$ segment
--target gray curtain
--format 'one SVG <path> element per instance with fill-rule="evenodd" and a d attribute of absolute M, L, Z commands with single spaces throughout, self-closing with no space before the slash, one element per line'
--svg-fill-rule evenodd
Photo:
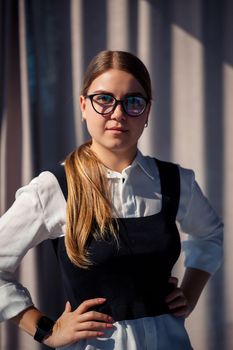
<path fill-rule="evenodd" d="M 83 73 L 90 59 L 99 51 L 105 49 L 127 50 L 138 55 L 146 64 L 151 74 L 154 98 L 149 124 L 139 144 L 142 151 L 156 157 L 176 162 L 195 171 L 197 179 L 216 211 L 225 221 L 225 260 L 222 268 L 212 279 L 203 294 L 197 307 L 186 323 L 194 349 L 202 350 L 229 350 L 233 348 L 233 289 L 231 267 L 233 260 L 231 249 L 233 245 L 232 206 L 233 160 L 232 156 L 233 110 L 233 2 L 229 0 L 129 0 L 0 0 L 0 213 L 4 213 L 13 202 L 16 189 L 29 182 L 31 178 L 43 170 L 50 169 L 69 152 L 88 138 L 87 131 L 81 121 L 78 102 Z M 53 318 L 58 317 L 64 307 L 64 301 L 58 266 L 50 242 L 45 242 L 26 255 L 17 274 L 19 279 L 30 290 L 36 305 Z M 0 326 L 0 349 L 5 350 L 34 350 L 47 348 L 37 344 L 26 334 L 17 330 L 15 326 L 8 322 Z M 175 275 L 182 276 L 182 256 L 174 271 Z"/>

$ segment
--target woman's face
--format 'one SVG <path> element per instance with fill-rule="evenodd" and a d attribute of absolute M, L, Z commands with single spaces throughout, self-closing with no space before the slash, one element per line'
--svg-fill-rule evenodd
<path fill-rule="evenodd" d="M 86 120 L 88 130 L 92 138 L 92 149 L 99 155 L 106 150 L 114 152 L 136 152 L 138 140 L 142 133 L 147 122 L 150 108 L 150 102 L 141 116 L 133 117 L 128 116 L 119 103 L 114 111 L 103 116 L 95 111 L 89 98 L 85 98 L 84 96 L 80 96 L 80 104 L 83 118 Z M 142 96 L 146 97 L 146 93 L 141 85 L 134 76 L 124 71 L 116 69 L 110 69 L 96 78 L 89 87 L 87 95 L 98 94 L 108 94 L 115 97 L 118 100 L 122 100 L 125 96 L 134 95 Z"/>

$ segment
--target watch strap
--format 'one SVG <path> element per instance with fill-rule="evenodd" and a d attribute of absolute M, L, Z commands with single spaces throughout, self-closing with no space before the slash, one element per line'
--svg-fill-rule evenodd
<path fill-rule="evenodd" d="M 37 325 L 36 331 L 34 337 L 35 340 L 41 343 L 44 339 L 47 336 L 51 334 L 53 327 L 55 323 L 54 321 L 49 318 L 45 316 L 43 316 L 38 320 Z"/>

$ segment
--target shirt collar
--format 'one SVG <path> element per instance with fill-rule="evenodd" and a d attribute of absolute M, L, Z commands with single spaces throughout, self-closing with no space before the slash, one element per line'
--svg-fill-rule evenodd
<path fill-rule="evenodd" d="M 137 155 L 134 160 L 132 164 L 132 166 L 133 166 L 135 162 L 135 166 L 138 165 L 139 165 L 141 169 L 142 169 L 145 174 L 153 180 L 155 178 L 153 173 L 150 167 L 149 166 L 147 157 L 145 157 L 138 149 Z"/>
<path fill-rule="evenodd" d="M 138 166 L 139 166 L 144 173 L 153 180 L 155 178 L 151 168 L 149 166 L 147 158 L 138 150 L 137 154 L 131 165 L 129 167 L 132 169 Z M 112 170 L 108 169 L 107 170 L 107 178 L 121 178 L 122 176 L 122 174 Z"/>

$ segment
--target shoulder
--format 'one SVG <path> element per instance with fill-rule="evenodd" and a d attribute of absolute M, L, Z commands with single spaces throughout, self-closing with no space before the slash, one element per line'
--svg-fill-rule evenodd
<path fill-rule="evenodd" d="M 55 175 L 50 171 L 44 171 L 37 176 L 38 177 L 33 178 L 29 184 L 25 186 L 20 188 L 16 193 L 16 199 L 18 200 L 21 198 L 22 203 L 28 202 L 32 206 L 42 213 L 44 218 L 45 223 L 50 233 L 50 237 L 56 236 L 60 231 L 61 235 L 65 231 L 66 209 L 66 201 L 58 181 Z"/>
<path fill-rule="evenodd" d="M 178 163 L 166 160 L 163 160 L 155 157 L 147 156 L 141 154 L 141 156 L 140 156 L 144 163 L 154 176 L 158 176 L 159 174 L 158 164 L 166 171 L 170 172 L 170 169 L 174 169 L 176 168 L 179 172 L 181 184 L 191 187 L 194 185 L 195 179 L 195 174 L 193 170 L 184 167 Z"/>
<path fill-rule="evenodd" d="M 41 197 L 48 197 L 56 192 L 62 197 L 62 193 L 57 177 L 50 171 L 44 171 L 39 174 L 39 175 L 35 177 L 26 185 L 18 189 L 16 193 L 16 197 L 20 196 L 22 193 L 29 192 L 37 192 L 40 198 Z"/>
<path fill-rule="evenodd" d="M 184 211 L 184 207 L 186 210 L 195 190 L 198 186 L 195 180 L 195 174 L 192 169 L 186 168 L 177 163 L 165 160 L 163 160 L 149 156 L 141 156 L 143 160 L 145 166 L 150 174 L 155 178 L 160 178 L 160 182 L 165 180 L 168 187 L 173 186 L 177 186 L 177 180 L 180 184 L 180 194 L 179 213 Z"/>
<path fill-rule="evenodd" d="M 56 193 L 57 199 L 58 199 L 63 202 L 65 199 L 60 183 L 61 179 L 62 172 L 50 171 L 43 171 L 38 177 L 38 189 L 41 195 L 49 197 L 51 195 L 55 195 Z"/>

